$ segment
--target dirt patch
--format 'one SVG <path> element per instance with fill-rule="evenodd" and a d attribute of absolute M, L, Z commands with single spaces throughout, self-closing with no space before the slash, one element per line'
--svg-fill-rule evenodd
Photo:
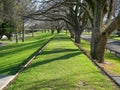
<path fill-rule="evenodd" d="M 112 71 L 114 70 L 111 69 L 116 68 L 116 67 L 113 63 L 109 62 L 106 62 L 104 63 L 99 63 L 97 64 L 101 66 L 100 67 L 104 69 L 106 71 L 107 71 L 110 76 L 118 76 L 118 74 Z"/>

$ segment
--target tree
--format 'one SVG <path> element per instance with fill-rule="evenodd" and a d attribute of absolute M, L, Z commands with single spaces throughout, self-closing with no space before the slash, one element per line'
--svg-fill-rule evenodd
<path fill-rule="evenodd" d="M 113 21 L 112 19 L 112 21 L 109 25 L 108 21 L 105 21 L 108 23 L 104 23 L 104 18 L 106 14 L 106 12 L 108 16 L 106 20 L 109 20 L 109 21 L 113 18 L 111 18 L 113 14 L 112 15 L 113 5 L 113 0 L 95 0 L 91 1 L 87 0 L 86 1 L 91 8 L 91 9 L 93 16 L 93 21 L 91 22 L 93 26 L 92 34 L 91 49 L 91 55 L 93 59 L 98 60 L 98 62 L 102 63 L 104 62 L 104 58 L 105 46 L 107 42 L 108 37 L 114 30 L 120 26 L 120 14 L 118 14 L 116 18 L 115 17 Z"/>
<path fill-rule="evenodd" d="M 0 13 L 1 11 L 0 18 L 0 26 L 1 24 L 0 28 L 1 26 L 0 31 L 0 37 L 1 39 L 3 35 L 6 35 L 7 37 L 9 36 L 8 40 L 10 38 L 11 38 L 13 33 L 16 34 L 16 42 L 18 42 L 18 34 L 22 32 L 22 39 L 23 43 L 25 39 L 24 23 L 25 23 L 27 19 L 23 17 L 25 16 L 25 15 L 31 12 L 32 13 L 35 9 L 36 11 L 36 0 L 0 0 Z M 4 24 L 8 24 L 9 22 L 9 24 L 9 28 L 12 27 L 10 28 L 12 29 L 8 29 L 8 26 L 7 28 L 8 25 L 6 25 Z"/>
<path fill-rule="evenodd" d="M 14 6 L 14 2 L 16 1 L 12 0 L 7 1 L 5 0 L 1 0 L 0 3 L 0 13 L 1 11 L 0 18 L 0 37 L 1 39 L 3 35 L 6 35 L 9 40 L 12 40 L 12 34 L 14 31 L 14 25 L 11 19 L 12 18 L 12 14 L 13 12 L 12 11 Z"/>
<path fill-rule="evenodd" d="M 43 6 L 45 7 L 41 9 L 34 13 L 29 14 L 27 17 L 30 18 L 38 20 L 49 21 L 58 21 L 62 20 L 71 26 L 73 30 L 75 33 L 75 41 L 76 43 L 80 43 L 80 36 L 82 33 L 86 25 L 88 16 L 87 15 L 86 11 L 84 10 L 85 4 L 85 3 L 81 1 L 83 0 L 74 0 L 76 1 L 68 0 L 63 0 L 53 1 L 55 0 L 49 1 L 49 0 L 43 3 L 47 6 Z"/>

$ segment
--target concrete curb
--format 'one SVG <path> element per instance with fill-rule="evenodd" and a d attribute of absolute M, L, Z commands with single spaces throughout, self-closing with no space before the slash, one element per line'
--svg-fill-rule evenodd
<path fill-rule="evenodd" d="M 115 78 L 114 77 L 116 76 L 111 76 L 103 69 L 105 68 L 103 68 L 97 64 L 97 62 L 93 59 L 92 58 L 87 52 L 87 51 L 78 44 L 73 41 L 74 40 L 70 38 L 71 40 L 79 49 L 81 51 L 85 54 L 94 65 L 97 66 L 98 69 L 105 75 L 109 78 L 111 78 L 109 79 L 113 81 L 113 83 L 115 83 L 120 89 L 120 82 L 117 82 Z"/>
<path fill-rule="evenodd" d="M 0 90 L 1 90 L 5 87 L 6 87 L 9 82 L 15 78 L 15 75 L 8 75 L 10 76 L 7 75 L 5 76 L 0 76 L 1 79 L 0 80 L 2 80 L 2 83 L 0 83 L 0 87 L 1 85 Z"/>

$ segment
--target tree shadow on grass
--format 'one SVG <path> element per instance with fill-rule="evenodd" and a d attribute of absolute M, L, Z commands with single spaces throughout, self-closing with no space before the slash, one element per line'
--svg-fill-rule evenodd
<path fill-rule="evenodd" d="M 41 42 L 47 39 L 47 37 L 43 38 L 27 43 L 17 43 L 13 45 L 14 44 L 12 44 L 5 46 L 0 47 L 0 51 L 5 50 L 6 50 L 6 51 L 10 49 L 10 51 L 13 49 L 17 48 L 21 48 L 25 46 L 30 45 L 36 43 Z M 49 37 L 50 37 L 50 36 L 49 35 Z"/>
<path fill-rule="evenodd" d="M 21 45 L 17 45 L 16 47 L 5 52 L 0 52 L 0 57 L 8 56 L 9 55 L 13 55 L 17 53 L 19 53 L 24 51 L 29 50 L 33 48 L 38 47 L 44 43 L 45 41 L 46 40 L 41 40 L 39 41 L 38 41 L 26 44 Z M 11 49 L 13 47 L 12 45 Z M 5 48 L 5 50 L 6 50 L 6 49 Z"/>
<path fill-rule="evenodd" d="M 65 78 L 67 77 L 60 77 L 62 78 L 49 79 L 51 80 L 47 79 L 49 80 L 46 80 L 42 79 L 44 80 L 39 80 L 37 81 L 24 83 L 24 82 L 20 84 L 17 84 L 17 87 L 18 89 L 18 87 L 23 89 L 24 90 L 67 90 L 68 89 L 69 90 L 74 89 L 72 90 L 76 89 L 74 90 L 80 90 L 80 88 L 77 84 L 76 82 L 76 86 L 74 83 L 73 85 L 71 81 L 70 83 L 70 81 Z M 12 89 L 15 89 L 16 87 L 14 88 Z"/>
<path fill-rule="evenodd" d="M 76 52 L 68 54 L 55 58 L 47 59 L 42 61 L 36 62 L 38 63 L 33 63 L 30 67 L 30 68 L 42 65 L 56 61 L 61 60 L 68 60 L 68 59 L 81 54 L 81 52 L 77 51 L 79 52 Z M 52 54 L 52 51 L 51 52 Z"/>
<path fill-rule="evenodd" d="M 33 86 L 31 86 L 25 90 L 38 90 L 42 89 L 47 90 L 61 90 L 64 89 L 62 90 L 66 89 L 64 90 L 69 89 L 72 88 L 70 89 L 74 88 L 78 88 L 77 84 L 76 86 L 70 83 L 71 82 L 66 82 L 62 79 L 54 79 L 52 80 L 47 80 L 32 82 L 34 83 Z"/>
<path fill-rule="evenodd" d="M 57 41 L 59 40 L 60 41 L 66 41 L 67 40 L 68 42 L 69 38 L 65 35 L 61 35 L 63 34 L 60 35 L 60 34 L 53 39 L 55 40 L 54 41 L 58 40 Z"/>
<path fill-rule="evenodd" d="M 55 49 L 51 50 L 53 51 L 47 50 L 46 50 L 39 55 L 53 54 L 56 53 L 69 52 L 74 52 L 79 50 L 77 49 L 65 49 L 61 48 L 57 48 Z"/>
<path fill-rule="evenodd" d="M 15 89 L 17 87 L 18 89 L 18 87 L 23 89 L 26 90 L 86 90 L 88 89 L 86 88 L 90 88 L 88 90 L 95 90 L 89 87 L 91 86 L 88 84 L 87 83 L 86 85 L 86 80 L 82 78 L 78 80 L 77 79 L 74 83 L 73 78 L 73 77 L 78 76 L 76 77 L 80 76 L 80 72 L 79 74 L 72 73 L 72 71 L 70 75 L 62 76 L 58 78 L 48 79 L 40 79 L 39 81 L 39 79 L 35 81 L 36 80 L 32 81 L 34 80 L 29 80 L 28 82 L 24 82 L 24 79 L 23 81 L 21 80 L 22 81 L 19 80 L 16 85 L 17 86 L 12 89 Z M 93 82 L 94 78 L 90 79 L 87 81 L 88 83 L 88 81 L 92 83 L 91 80 L 92 80 Z M 82 75 L 87 75 L 90 73 L 82 73 Z M 97 83 L 99 81 L 101 83 L 103 82 L 98 80 L 100 79 L 96 80 Z M 96 84 L 92 84 L 92 86 L 97 86 L 96 85 Z M 97 75 L 96 78 L 99 78 Z M 78 82 L 83 82 L 81 83 Z M 89 78 L 91 78 L 90 76 Z M 38 76 L 37 77 L 38 79 Z"/>
<path fill-rule="evenodd" d="M 1 66 L 0 70 L 0 74 L 6 74 L 13 75 L 19 71 L 17 70 L 20 70 L 22 66 L 26 64 L 36 53 L 37 52 L 41 49 L 40 48 L 34 52 L 33 53 L 33 54 L 26 56 L 26 59 L 20 61 L 16 60 L 15 61 L 10 64 L 12 65 L 5 64 L 8 65 L 7 67 L 3 68 Z M 2 55 L 5 56 L 6 54 L 10 55 L 14 55 L 16 53 L 23 52 L 21 51 L 29 50 L 33 48 L 42 46 L 44 42 L 45 44 L 46 40 L 43 39 L 42 41 L 37 41 L 33 43 L 34 42 L 27 44 L 29 45 L 24 46 L 24 49 L 23 47 L 21 48 L 20 46 L 20 49 L 18 45 L 18 49 L 11 53 L 7 52 Z"/>

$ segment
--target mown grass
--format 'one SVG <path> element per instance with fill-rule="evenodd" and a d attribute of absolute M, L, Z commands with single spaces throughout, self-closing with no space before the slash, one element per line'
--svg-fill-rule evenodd
<path fill-rule="evenodd" d="M 31 37 L 27 38 L 25 42 L 24 43 L 20 42 L 16 44 L 17 43 L 12 43 L 5 46 L 1 46 L 0 49 L 0 75 L 3 75 L 1 74 L 5 75 L 10 74 L 8 75 L 14 74 L 25 64 L 34 53 L 38 48 L 39 48 L 52 37 L 49 33 L 45 33 L 43 34 L 39 32 L 37 32 L 34 37 Z"/>
<path fill-rule="evenodd" d="M 119 38 L 117 34 L 112 34 L 108 37 L 111 39 L 118 40 L 120 40 L 120 36 Z"/>
<path fill-rule="evenodd" d="M 120 75 L 120 58 L 106 51 L 105 54 L 105 62 L 110 62 L 107 64 L 102 64 L 102 65 L 110 74 L 115 75 Z M 89 52 L 90 52 L 90 43 L 88 41 L 82 40 L 81 44 L 80 45 Z"/>
<path fill-rule="evenodd" d="M 48 44 L 48 45 L 45 49 L 32 63 L 26 70 L 21 73 L 15 81 L 7 90 L 118 90 L 116 86 L 115 88 L 111 82 L 112 81 L 107 80 L 105 76 L 103 76 L 100 72 L 83 53 L 78 50 L 78 49 L 69 38 L 62 34 L 61 34 L 57 36 Z"/>
<path fill-rule="evenodd" d="M 115 37 L 112 39 L 116 40 L 120 40 L 120 37 Z"/>

